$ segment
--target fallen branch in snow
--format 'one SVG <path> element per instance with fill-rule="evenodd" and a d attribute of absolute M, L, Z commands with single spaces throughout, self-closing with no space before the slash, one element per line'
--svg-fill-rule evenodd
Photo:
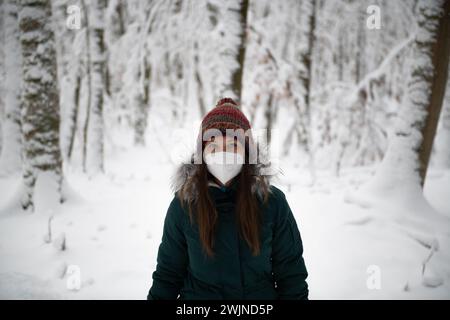
<path fill-rule="evenodd" d="M 425 274 L 426 268 L 427 263 L 429 262 L 434 253 L 435 252 L 433 248 L 432 248 L 429 253 L 429 254 L 425 260 L 423 261 L 422 266 L 422 277 Z"/>
<path fill-rule="evenodd" d="M 430 250 L 427 256 L 422 263 L 422 274 L 421 272 L 422 280 L 422 285 L 429 287 L 437 287 L 443 284 L 444 280 L 438 275 L 434 273 L 427 267 L 431 259 L 434 255 L 439 249 L 439 243 L 437 239 L 433 237 L 427 237 L 420 234 L 416 232 L 406 231 L 407 235 L 418 242 L 421 245 Z"/>
<path fill-rule="evenodd" d="M 53 215 L 51 215 L 48 220 L 48 228 L 47 233 L 44 237 L 44 242 L 46 243 L 50 243 L 52 242 L 52 238 L 51 223 L 53 219 Z"/>
<path fill-rule="evenodd" d="M 66 237 L 64 232 L 63 231 L 53 242 L 53 244 L 55 248 L 61 251 L 65 251 L 67 247 L 66 246 Z"/>
<path fill-rule="evenodd" d="M 438 250 L 438 247 L 432 246 L 430 250 L 429 254 L 423 262 L 422 265 L 422 283 L 424 286 L 431 287 L 437 287 L 443 284 L 444 282 L 443 278 L 431 272 L 426 273 L 427 269 L 427 265 L 436 251 Z M 435 242 L 437 245 L 437 240 Z"/>

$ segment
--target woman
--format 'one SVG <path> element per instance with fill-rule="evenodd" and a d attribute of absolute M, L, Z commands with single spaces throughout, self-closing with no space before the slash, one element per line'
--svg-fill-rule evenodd
<path fill-rule="evenodd" d="M 162 240 L 158 250 L 156 270 L 152 273 L 153 283 L 147 295 L 148 300 L 171 299 L 189 300 L 194 299 L 308 299 L 307 270 L 302 256 L 303 250 L 301 237 L 294 217 L 283 192 L 269 183 L 270 176 L 265 173 L 266 166 L 256 156 L 249 122 L 236 103 L 230 98 L 223 98 L 203 119 L 197 145 L 197 153 L 192 156 L 191 163 L 181 165 L 175 177 L 174 190 L 175 195 L 169 206 L 164 224 Z M 240 133 L 232 136 L 229 132 Z"/>

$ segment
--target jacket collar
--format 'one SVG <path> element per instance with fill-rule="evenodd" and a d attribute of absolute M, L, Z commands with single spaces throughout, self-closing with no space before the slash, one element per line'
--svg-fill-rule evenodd
<path fill-rule="evenodd" d="M 238 183 L 237 181 L 237 177 L 235 177 L 230 184 L 231 185 L 226 186 L 217 184 L 217 183 L 211 180 L 208 181 L 208 186 L 219 189 L 222 191 L 235 190 L 237 190 Z"/>

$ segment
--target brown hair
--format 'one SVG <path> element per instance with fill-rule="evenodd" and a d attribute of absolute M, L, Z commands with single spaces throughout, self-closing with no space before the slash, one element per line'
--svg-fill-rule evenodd
<path fill-rule="evenodd" d="M 262 198 L 260 200 L 252 190 L 252 183 L 257 173 L 256 164 L 250 164 L 249 157 L 249 141 L 247 137 L 245 139 L 245 160 L 240 173 L 233 179 L 239 179 L 238 184 L 236 202 L 236 217 L 239 227 L 239 231 L 251 249 L 253 255 L 258 255 L 260 252 L 261 200 L 263 205 L 267 202 L 269 190 L 267 186 L 263 187 Z M 206 164 L 203 160 L 196 172 L 193 178 L 193 182 L 197 187 L 197 198 L 188 204 L 188 209 L 191 225 L 195 219 L 198 225 L 200 239 L 204 250 L 209 257 L 214 257 L 215 253 L 213 252 L 215 232 L 218 216 L 216 209 L 208 191 L 208 172 Z M 194 210 L 196 215 L 194 220 Z"/>

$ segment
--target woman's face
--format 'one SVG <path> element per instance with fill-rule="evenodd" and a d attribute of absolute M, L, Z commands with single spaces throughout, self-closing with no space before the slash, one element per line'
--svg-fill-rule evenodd
<path fill-rule="evenodd" d="M 211 153 L 220 152 L 230 152 L 237 153 L 244 157 L 245 153 L 244 147 L 238 139 L 233 136 L 229 137 L 229 136 L 224 137 L 222 136 L 214 136 L 211 141 L 208 141 L 205 147 L 204 152 L 204 156 Z"/>

